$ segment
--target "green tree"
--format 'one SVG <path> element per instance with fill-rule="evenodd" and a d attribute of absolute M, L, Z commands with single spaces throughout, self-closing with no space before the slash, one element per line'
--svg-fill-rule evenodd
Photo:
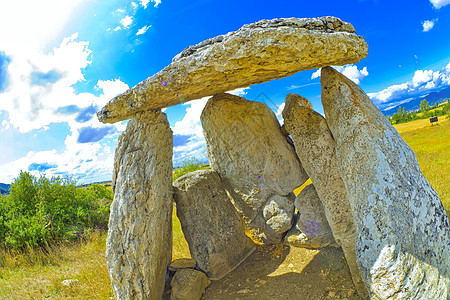
<path fill-rule="evenodd" d="M 425 99 L 423 99 L 420 103 L 420 111 L 423 112 L 428 111 L 429 109 L 429 104 L 427 100 Z"/>

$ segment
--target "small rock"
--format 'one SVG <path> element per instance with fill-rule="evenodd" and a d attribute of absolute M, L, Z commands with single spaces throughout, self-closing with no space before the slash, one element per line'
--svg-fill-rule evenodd
<path fill-rule="evenodd" d="M 76 279 L 66 279 L 68 280 L 64 280 L 60 283 L 65 286 L 70 286 L 78 282 L 78 280 Z"/>
<path fill-rule="evenodd" d="M 196 260 L 191 258 L 180 258 L 182 259 L 177 259 L 173 261 L 172 262 L 169 266 L 168 269 L 171 271 L 176 271 L 179 269 L 194 269 L 196 265 Z"/>
<path fill-rule="evenodd" d="M 319 248 L 335 244 L 331 229 L 326 218 L 323 206 L 316 191 L 315 187 L 311 184 L 304 188 L 300 194 L 297 197 L 295 201 L 295 205 L 300 214 L 296 226 L 289 231 L 284 240 L 285 244 L 297 247 L 314 248 Z"/>
<path fill-rule="evenodd" d="M 328 297 L 332 298 L 335 297 L 336 293 L 332 291 L 330 291 L 328 295 Z"/>
<path fill-rule="evenodd" d="M 245 289 L 237 291 L 238 294 L 245 294 L 250 292 L 250 290 L 248 289 Z"/>
<path fill-rule="evenodd" d="M 199 300 L 202 296 L 205 291 L 206 287 L 210 284 L 210 281 L 204 273 L 193 269 L 179 269 L 175 274 L 170 284 L 172 288 L 171 300 Z"/>

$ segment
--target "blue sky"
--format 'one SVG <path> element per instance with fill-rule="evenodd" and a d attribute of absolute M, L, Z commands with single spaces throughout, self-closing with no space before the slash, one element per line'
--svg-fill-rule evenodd
<path fill-rule="evenodd" d="M 218 35 L 239 29 L 242 25 L 260 20 L 281 17 L 317 17 L 331 15 L 353 24 L 358 34 L 364 37 L 369 46 L 369 56 L 357 64 L 338 67 L 339 71 L 359 84 L 377 106 L 383 109 L 402 100 L 450 86 L 450 0 L 390 1 L 385 0 L 309 1 L 222 1 L 202 0 L 198 1 L 140 0 L 129 1 L 117 0 L 43 0 L 39 1 L 18 0 L 1 3 L 0 19 L 0 182 L 9 183 L 23 170 L 36 174 L 72 176 L 81 183 L 110 180 L 117 138 L 126 126 L 126 121 L 115 124 L 100 124 L 94 113 L 115 96 L 157 72 L 169 64 L 174 56 L 188 46 Z M 319 73 L 315 70 L 301 72 L 290 77 L 233 91 L 249 100 L 265 102 L 277 115 L 280 121 L 285 95 L 291 91 L 310 99 L 314 109 L 321 113 Z M 174 165 L 190 157 L 203 161 L 207 159 L 199 117 L 207 98 L 194 101 L 168 108 L 166 112 L 174 134 Z"/>

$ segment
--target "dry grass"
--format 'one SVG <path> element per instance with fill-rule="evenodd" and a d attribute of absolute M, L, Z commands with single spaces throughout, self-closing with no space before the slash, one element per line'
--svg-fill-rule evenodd
<path fill-rule="evenodd" d="M 112 299 L 113 296 L 106 264 L 105 253 L 105 234 L 95 233 L 85 243 L 71 244 L 62 244 L 46 250 L 40 250 L 32 251 L 28 254 L 17 254 L 2 250 L 0 265 L 0 299 Z M 69 286 L 65 286 L 61 282 L 68 279 L 78 280 Z"/>
<path fill-rule="evenodd" d="M 183 232 L 182 232 L 180 220 L 177 218 L 176 213 L 176 206 L 174 205 L 172 218 L 173 222 L 172 221 L 173 227 L 173 239 L 172 260 L 173 260 L 181 258 L 191 258 L 187 241 L 185 239 Z"/>
<path fill-rule="evenodd" d="M 430 125 L 429 120 L 419 120 L 394 126 L 408 145 L 411 147 L 416 154 L 421 170 L 424 175 L 438 194 L 447 212 L 447 215 L 450 216 L 450 130 L 450 120 L 446 119 L 444 115 L 439 118 L 439 125 Z"/>

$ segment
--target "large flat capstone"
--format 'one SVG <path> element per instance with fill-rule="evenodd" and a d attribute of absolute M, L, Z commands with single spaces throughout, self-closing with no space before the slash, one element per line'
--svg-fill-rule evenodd
<path fill-rule="evenodd" d="M 206 40 L 198 44 L 187 48 L 175 57 L 167 67 L 110 101 L 97 115 L 102 123 L 112 123 L 132 118 L 139 111 L 166 107 L 243 87 L 289 76 L 303 70 L 314 69 L 330 65 L 343 65 L 357 62 L 366 57 L 368 48 L 362 36 L 356 35 L 352 25 L 334 17 L 324 17 L 320 18 L 284 18 L 260 21 L 245 25 L 238 30 Z"/>

